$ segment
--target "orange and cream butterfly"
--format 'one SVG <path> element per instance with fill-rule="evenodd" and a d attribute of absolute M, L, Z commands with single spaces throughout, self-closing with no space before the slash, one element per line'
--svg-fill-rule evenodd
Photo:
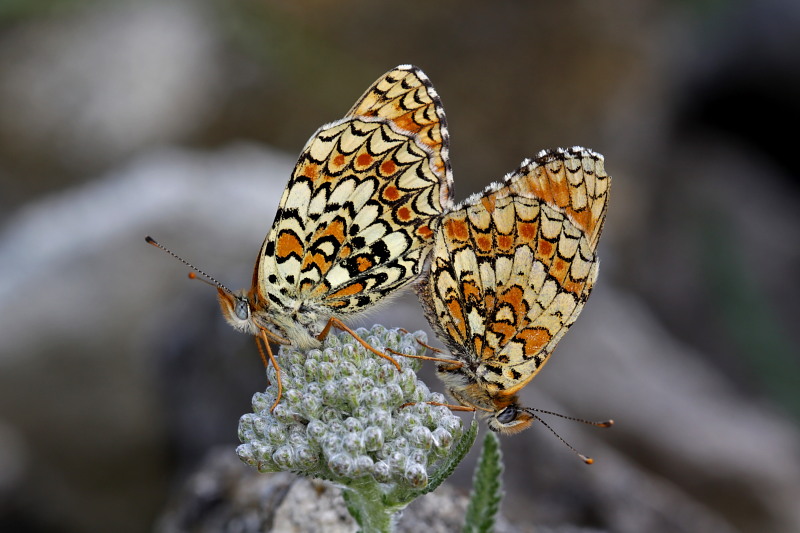
<path fill-rule="evenodd" d="M 469 409 L 490 412 L 489 428 L 510 435 L 526 428 L 537 418 L 533 409 L 519 406 L 518 392 L 539 372 L 568 328 L 575 322 L 590 294 L 598 273 L 597 245 L 606 214 L 610 177 L 605 173 L 603 157 L 582 147 L 540 152 L 535 159 L 524 161 L 519 169 L 455 207 L 443 217 L 435 233 L 429 271 L 416 288 L 430 325 L 451 352 L 452 362 L 438 364 L 437 372 L 452 398 Z"/>
<path fill-rule="evenodd" d="M 318 347 L 332 326 L 349 332 L 367 348 L 397 364 L 391 357 L 373 349 L 341 321 L 345 318 L 366 309 L 419 278 L 432 245 L 434 231 L 443 212 L 452 207 L 452 178 L 448 150 L 448 133 L 442 104 L 428 77 L 417 67 L 402 64 L 379 78 L 343 118 L 321 127 L 306 143 L 283 194 L 271 228 L 258 252 L 250 290 L 231 291 L 214 280 L 224 317 L 235 329 L 255 336 L 266 365 L 263 348 L 275 364 L 268 341 L 305 348 Z"/>

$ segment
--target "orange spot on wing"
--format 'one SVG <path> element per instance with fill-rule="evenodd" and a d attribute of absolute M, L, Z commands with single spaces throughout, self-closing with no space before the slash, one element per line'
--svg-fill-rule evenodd
<path fill-rule="evenodd" d="M 453 219 L 446 221 L 445 226 L 444 225 L 446 234 L 450 239 L 465 241 L 469 238 L 469 231 L 466 223 L 462 220 Z"/>
<path fill-rule="evenodd" d="M 538 231 L 537 223 L 527 222 L 522 222 L 518 224 L 518 234 L 522 237 L 528 241 L 532 240 L 535 238 Z"/>
<path fill-rule="evenodd" d="M 373 159 L 369 154 L 363 153 L 358 156 L 356 161 L 359 166 L 364 167 L 368 166 L 372 163 Z"/>
<path fill-rule="evenodd" d="M 491 331 L 495 333 L 499 338 L 498 344 L 502 346 L 506 344 L 512 337 L 517 331 L 516 327 L 510 324 L 503 322 L 495 322 L 491 324 Z"/>
<path fill-rule="evenodd" d="M 480 354 L 483 359 L 485 359 L 493 354 L 493 349 L 489 346 L 484 344 L 484 339 L 479 336 L 474 336 L 473 339 L 474 354 Z"/>
<path fill-rule="evenodd" d="M 433 233 L 429 226 L 427 225 L 421 225 L 417 230 L 418 235 L 426 239 L 431 237 Z"/>
<path fill-rule="evenodd" d="M 466 333 L 464 316 L 462 307 L 458 301 L 454 299 L 450 299 L 446 304 L 453 324 L 459 333 L 455 338 L 461 338 L 463 339 Z"/>
<path fill-rule="evenodd" d="M 322 254 L 318 253 L 314 253 L 305 257 L 303 261 L 302 270 L 304 271 L 313 264 L 316 265 L 320 272 L 324 274 L 328 271 L 332 263 L 327 260 Z"/>
<path fill-rule="evenodd" d="M 591 235 L 597 222 L 592 216 L 591 211 L 584 209 L 580 210 L 576 210 L 572 198 L 573 191 L 568 181 L 543 170 L 541 168 L 536 180 L 531 180 L 528 184 L 533 193 L 543 199 L 546 203 L 557 206 L 566 211 L 579 228 L 588 234 Z"/>
<path fill-rule="evenodd" d="M 581 281 L 576 281 L 570 278 L 566 278 L 561 284 L 561 286 L 564 290 L 577 295 L 581 294 L 583 291 L 585 286 L 585 282 Z"/>
<path fill-rule="evenodd" d="M 552 200 L 559 206 L 563 208 L 571 206 L 570 186 L 566 179 L 556 181 L 550 180 L 549 185 L 552 195 Z"/>
<path fill-rule="evenodd" d="M 420 131 L 420 125 L 416 123 L 411 113 L 405 113 L 407 114 L 397 117 L 393 121 L 398 127 L 402 129 L 410 132 L 417 133 Z"/>
<path fill-rule="evenodd" d="M 324 298 L 327 293 L 330 289 L 329 283 L 323 281 L 323 282 L 317 284 L 312 294 L 312 296 L 319 298 Z"/>
<path fill-rule="evenodd" d="M 498 305 L 507 305 L 511 307 L 515 317 L 521 317 L 525 315 L 526 307 L 523 302 L 524 292 L 519 286 L 512 286 L 501 293 L 498 297 Z"/>
<path fill-rule="evenodd" d="M 391 175 L 395 173 L 397 169 L 396 165 L 393 161 L 389 160 L 383 163 L 380 168 L 381 172 L 385 175 Z"/>
<path fill-rule="evenodd" d="M 494 212 L 495 206 L 495 197 L 492 195 L 481 198 L 481 202 L 485 209 L 490 213 Z"/>
<path fill-rule="evenodd" d="M 558 258 L 553 264 L 550 270 L 551 275 L 558 279 L 562 279 L 562 278 L 566 271 L 567 265 L 562 259 Z"/>
<path fill-rule="evenodd" d="M 514 240 L 512 236 L 508 235 L 497 235 L 497 244 L 499 249 L 504 251 L 511 250 L 514 244 Z"/>
<path fill-rule="evenodd" d="M 315 179 L 318 177 L 318 173 L 317 164 L 309 163 L 304 166 L 302 175 L 311 179 Z"/>
<path fill-rule="evenodd" d="M 411 212 L 409 208 L 404 206 L 399 209 L 398 208 L 397 215 L 400 220 L 407 221 L 411 219 Z"/>
<path fill-rule="evenodd" d="M 479 301 L 481 298 L 481 294 L 477 286 L 473 281 L 469 281 L 462 282 L 461 290 L 465 301 Z"/>
<path fill-rule="evenodd" d="M 388 200 L 393 201 L 397 200 L 401 196 L 398 190 L 394 185 L 390 185 L 385 188 L 383 193 L 384 197 Z M 386 163 L 383 164 L 386 165 Z"/>
<path fill-rule="evenodd" d="M 540 239 L 538 246 L 538 254 L 549 257 L 553 251 L 553 244 L 548 241 L 544 239 Z"/>
<path fill-rule="evenodd" d="M 374 265 L 372 261 L 365 257 L 361 256 L 356 258 L 357 268 L 359 272 L 363 272 Z"/>
<path fill-rule="evenodd" d="M 340 243 L 345 240 L 344 228 L 345 230 L 344 222 L 341 220 L 334 220 L 333 222 L 327 225 L 316 233 L 313 240 L 315 241 L 323 237 L 332 236 Z"/>
<path fill-rule="evenodd" d="M 333 164 L 339 167 L 340 167 L 344 166 L 345 162 L 345 156 L 342 154 L 337 154 L 333 159 Z"/>
<path fill-rule="evenodd" d="M 536 170 L 536 175 L 534 179 L 526 180 L 524 184 L 528 186 L 529 190 L 545 202 L 552 205 L 555 204 L 563 207 L 563 205 L 555 203 L 553 189 L 560 185 L 555 180 L 555 176 L 551 177 L 551 174 L 545 168 L 541 167 Z"/>
<path fill-rule="evenodd" d="M 492 252 L 492 240 L 489 236 L 484 234 L 477 237 L 476 242 L 478 249 L 483 252 Z"/>
<path fill-rule="evenodd" d="M 458 325 L 458 328 L 453 322 L 448 322 L 446 325 L 447 336 L 457 341 L 464 338 L 464 332 L 460 330 L 462 330 L 461 324 Z"/>
<path fill-rule="evenodd" d="M 278 238 L 276 244 L 276 256 L 282 259 L 287 257 L 292 254 L 295 254 L 302 258 L 304 251 L 302 244 L 296 236 L 287 232 L 282 232 Z"/>
<path fill-rule="evenodd" d="M 595 223 L 592 219 L 591 214 L 588 210 L 578 211 L 570 209 L 566 209 L 578 227 L 588 234 L 591 235 L 594 229 Z"/>
<path fill-rule="evenodd" d="M 344 231 L 344 222 L 340 220 L 334 220 L 333 222 L 318 230 L 311 242 L 315 242 L 322 238 L 331 236 L 339 243 L 343 242 L 345 238 Z M 321 253 L 313 253 L 305 257 L 301 268 L 304 270 L 312 264 L 317 266 L 322 274 L 327 273 L 333 263 Z"/>
<path fill-rule="evenodd" d="M 520 331 L 515 337 L 515 340 L 522 342 L 524 347 L 523 350 L 526 356 L 531 357 L 537 353 L 550 341 L 552 337 L 546 329 L 540 328 L 531 328 Z"/>
<path fill-rule="evenodd" d="M 494 293 L 492 292 L 487 292 L 484 296 L 485 309 L 490 310 L 494 308 L 496 302 Z"/>
<path fill-rule="evenodd" d="M 334 298 L 346 296 L 350 296 L 359 293 L 363 291 L 365 287 L 362 282 L 358 282 L 347 286 L 331 294 L 329 298 Z"/>

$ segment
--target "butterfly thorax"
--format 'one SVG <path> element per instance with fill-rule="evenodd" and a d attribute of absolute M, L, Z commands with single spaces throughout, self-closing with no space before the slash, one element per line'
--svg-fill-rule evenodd
<path fill-rule="evenodd" d="M 329 317 L 323 310 L 319 310 L 312 303 L 303 300 L 284 297 L 268 306 L 262 306 L 256 305 L 252 312 L 253 320 L 258 326 L 289 339 L 292 345 L 302 349 L 316 348 L 320 346 L 321 342 L 318 337 Z M 256 300 L 257 305 L 262 300 Z"/>
<path fill-rule="evenodd" d="M 482 409 L 495 410 L 497 402 L 507 404 L 508 402 L 501 399 L 503 395 L 496 385 L 483 382 L 476 377 L 475 366 L 462 356 L 455 354 L 454 364 L 443 363 L 437 364 L 437 375 L 445 385 L 449 395 L 460 404 L 467 406 L 473 406 Z"/>
<path fill-rule="evenodd" d="M 321 342 L 316 338 L 323 326 L 321 313 L 305 307 L 301 302 L 290 299 L 283 299 L 272 302 L 260 296 L 254 288 L 247 292 L 243 290 L 229 292 L 218 288 L 218 297 L 224 318 L 237 331 L 257 336 L 265 331 L 270 340 L 283 344 L 291 344 L 303 348 L 317 347 Z"/>

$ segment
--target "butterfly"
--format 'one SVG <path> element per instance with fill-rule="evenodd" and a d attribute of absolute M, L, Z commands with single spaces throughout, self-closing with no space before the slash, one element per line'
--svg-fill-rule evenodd
<path fill-rule="evenodd" d="M 442 213 L 452 206 L 452 177 L 448 149 L 449 138 L 442 103 L 427 76 L 417 66 L 401 65 L 383 75 L 367 90 L 343 118 L 320 127 L 306 143 L 281 198 L 275 219 L 257 255 L 250 290 L 233 291 L 198 270 L 216 285 L 223 316 L 236 330 L 254 335 L 265 366 L 268 358 L 276 369 L 280 399 L 280 372 L 268 342 L 294 345 L 303 349 L 319 347 L 332 326 L 348 332 L 366 348 L 400 366 L 392 357 L 374 349 L 341 321 L 345 318 L 365 310 L 419 278 L 431 248 L 435 229 Z M 149 237 L 148 242 L 172 253 Z"/>
<path fill-rule="evenodd" d="M 509 435 L 527 429 L 537 418 L 532 409 L 520 406 L 518 393 L 544 366 L 558 342 L 578 317 L 598 276 L 597 244 L 605 220 L 610 182 L 601 155 L 580 147 L 540 152 L 533 160 L 525 160 L 517 170 L 445 213 L 435 233 L 429 271 L 416 288 L 430 326 L 451 352 L 452 361 L 437 364 L 437 374 L 445 384 L 448 394 L 464 407 L 489 413 L 489 429 Z"/>

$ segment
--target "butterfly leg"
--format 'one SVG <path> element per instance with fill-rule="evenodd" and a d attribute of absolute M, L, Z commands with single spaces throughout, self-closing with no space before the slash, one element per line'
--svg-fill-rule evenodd
<path fill-rule="evenodd" d="M 442 350 L 440 350 L 425 343 L 417 339 L 416 338 L 416 342 L 427 349 L 428 349 L 435 353 L 442 353 Z M 398 330 L 406 334 L 409 334 L 410 332 L 404 328 L 398 328 Z"/>
<path fill-rule="evenodd" d="M 474 412 L 477 410 L 475 406 L 467 406 L 450 404 L 438 402 L 423 402 L 430 405 L 446 407 L 453 411 Z M 401 405 L 400 408 L 407 407 L 413 405 L 418 402 L 411 402 Z"/>
<path fill-rule="evenodd" d="M 278 390 L 277 397 L 270 410 L 271 413 L 278 404 L 282 396 L 282 391 L 281 370 L 275 359 L 265 332 L 263 330 L 260 335 L 256 337 L 256 343 L 265 368 L 267 368 L 269 363 L 271 363 L 276 372 L 276 378 Z M 265 349 L 268 356 L 269 362 L 267 360 L 267 355 L 266 357 L 264 351 Z"/>
<path fill-rule="evenodd" d="M 322 341 L 326 338 L 330 331 L 331 327 L 335 327 L 340 330 L 348 333 L 366 349 L 391 362 L 395 366 L 398 371 L 403 371 L 402 370 L 398 362 L 390 356 L 376 349 L 366 342 L 351 329 L 338 319 L 333 317 L 332 316 L 317 338 Z"/>
<path fill-rule="evenodd" d="M 387 347 L 387 351 L 394 355 L 410 358 L 431 361 L 440 362 L 449 364 L 453 370 L 461 367 L 464 363 L 448 358 L 440 358 L 422 355 L 415 355 L 399 352 Z M 425 348 L 430 350 L 435 353 L 443 353 L 442 351 L 423 342 L 416 338 L 417 343 Z M 403 328 L 397 328 L 402 332 L 407 334 L 411 332 Z"/>
<path fill-rule="evenodd" d="M 254 338 L 260 357 L 265 368 L 268 368 L 269 362 L 264 352 L 264 348 L 262 347 L 261 340 L 259 336 L 255 336 Z M 271 383 L 267 375 L 267 385 L 268 387 Z"/>
<path fill-rule="evenodd" d="M 464 365 L 461 362 L 446 358 L 440 358 L 422 355 L 408 354 L 397 351 L 387 347 L 387 351 L 394 355 L 399 356 L 416 359 L 439 362 L 446 363 L 452 366 L 453 370 L 459 368 Z M 425 343 L 417 341 L 423 346 L 431 349 L 437 352 L 441 353 L 441 351 L 428 347 Z"/>

